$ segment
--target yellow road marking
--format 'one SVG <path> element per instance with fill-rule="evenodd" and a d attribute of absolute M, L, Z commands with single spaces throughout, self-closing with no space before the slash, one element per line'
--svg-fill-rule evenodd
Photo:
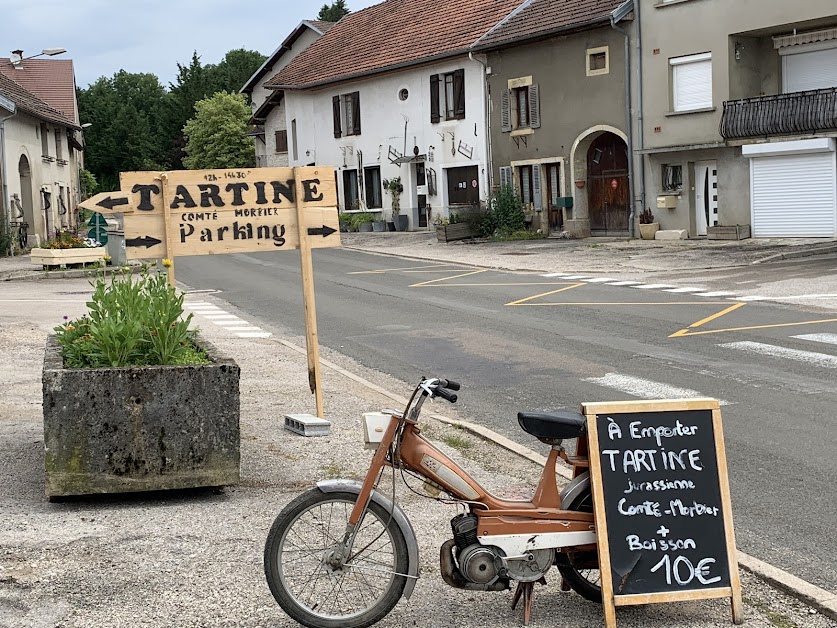
<path fill-rule="evenodd" d="M 833 319 L 827 319 L 789 323 L 785 323 L 761 325 L 741 327 L 723 329 L 696 331 L 682 330 L 669 337 L 679 337 L 712 334 L 739 331 L 797 326 L 830 323 L 837 323 L 837 318 Z"/>
<path fill-rule="evenodd" d="M 535 306 L 596 306 L 600 305 L 611 306 L 633 306 L 656 305 L 722 305 L 726 302 L 698 301 L 700 302 L 559 302 L 531 303 L 526 305 Z M 543 295 L 538 295 L 528 298 L 533 299 L 539 296 L 547 296 L 554 293 L 546 293 Z M 511 303 L 506 305 L 516 305 L 528 299 L 525 299 L 520 302 Z M 588 285 L 586 284 L 575 284 L 573 287 L 580 285 Z M 560 292 L 560 290 L 554 292 Z"/>
<path fill-rule="evenodd" d="M 430 285 L 439 282 L 479 274 L 486 272 L 488 272 L 488 269 L 481 269 L 483 270 L 478 270 L 460 274 L 449 277 L 445 277 L 432 280 L 430 280 L 409 286 L 410 288 L 417 287 L 421 287 Z"/>
<path fill-rule="evenodd" d="M 460 268 L 462 268 L 462 266 L 454 264 L 433 264 L 431 265 L 426 265 L 413 267 L 393 268 L 364 271 L 355 271 L 347 273 L 351 275 L 362 274 L 376 274 L 388 272 L 413 270 L 424 269 Z M 444 272 L 451 272 L 450 270 Z"/>
<path fill-rule="evenodd" d="M 493 287 L 500 286 L 518 286 L 563 285 L 570 285 L 570 282 L 550 282 L 524 283 L 504 282 L 506 283 L 449 283 L 426 286 L 423 284 L 417 284 L 409 287 L 481 287 L 489 286 Z M 444 278 L 441 278 L 437 281 L 444 281 Z"/>
<path fill-rule="evenodd" d="M 579 287 L 589 285 L 585 283 L 576 283 L 560 289 L 536 295 L 519 300 L 507 303 L 504 305 L 511 306 L 522 305 L 531 300 L 547 296 L 569 290 Z M 531 305 L 540 305 L 538 304 L 528 304 Z"/>

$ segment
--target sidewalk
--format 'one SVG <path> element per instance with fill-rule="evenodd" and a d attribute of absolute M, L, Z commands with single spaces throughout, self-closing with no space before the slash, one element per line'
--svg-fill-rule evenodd
<path fill-rule="evenodd" d="M 4 489 L 0 494 L 0 627 L 101 628 L 123 626 L 275 627 L 295 625 L 272 600 L 262 572 L 262 550 L 272 519 L 287 502 L 321 478 L 361 478 L 372 453 L 363 449 L 359 418 L 363 412 L 396 405 L 392 399 L 410 393 L 411 386 L 365 367 L 322 347 L 325 411 L 333 426 L 329 438 L 305 439 L 282 430 L 282 418 L 285 413 L 313 412 L 314 400 L 308 389 L 303 338 L 243 339 L 208 323 L 201 333 L 241 365 L 242 483 L 220 495 L 201 492 L 110 497 L 52 504 L 43 495 L 43 445 L 40 377 L 46 334 L 66 316 L 82 314 L 89 287 L 85 279 L 39 281 L 36 294 L 29 282 L 0 283 L 0 368 L 6 385 L 0 388 L 0 473 Z M 521 614 L 510 610 L 511 593 L 477 593 L 455 590 L 444 585 L 438 573 L 438 548 L 450 535 L 448 521 L 457 511 L 407 491 L 399 478 L 397 497 L 418 533 L 422 574 L 412 600 L 401 602 L 379 626 L 483 627 L 521 625 Z M 423 430 L 492 492 L 510 494 L 533 489 L 540 471 L 532 462 L 434 419 L 425 419 Z M 758 628 L 836 628 L 837 624 L 743 571 L 746 626 Z M 618 609 L 620 628 L 718 627 L 731 625 L 727 601 L 717 600 Z M 532 626 L 601 627 L 601 609 L 572 593 L 561 593 L 557 571 L 547 575 L 549 585 L 536 589 Z M 187 296 L 187 301 L 215 302 L 235 315 L 236 306 L 204 294 Z M 457 419 L 456 407 L 436 401 L 428 409 Z M 473 394 L 465 381 L 459 398 Z M 546 448 L 532 439 L 531 447 L 541 452 Z"/>

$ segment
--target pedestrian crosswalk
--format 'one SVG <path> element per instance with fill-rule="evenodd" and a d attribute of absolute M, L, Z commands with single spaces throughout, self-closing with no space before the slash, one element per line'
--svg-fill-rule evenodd
<path fill-rule="evenodd" d="M 238 337 L 243 338 L 268 338 L 272 336 L 272 333 L 265 331 L 249 322 L 236 315 L 227 312 L 214 304 L 206 302 L 186 302 L 183 307 L 202 318 L 233 333 Z"/>

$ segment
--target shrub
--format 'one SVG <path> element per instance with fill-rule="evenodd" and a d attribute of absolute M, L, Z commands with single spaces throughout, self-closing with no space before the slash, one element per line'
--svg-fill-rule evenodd
<path fill-rule="evenodd" d="M 189 329 L 193 314 L 183 319 L 183 295 L 168 285 L 165 272 L 150 272 L 146 268 L 135 282 L 129 273 L 114 274 L 109 285 L 101 274 L 92 282 L 94 293 L 88 304 L 89 312 L 81 317 L 54 328 L 61 347 L 65 368 L 89 368 L 162 365 L 206 364 L 210 361 L 194 341 L 195 331 Z"/>
<path fill-rule="evenodd" d="M 98 242 L 89 238 L 84 238 L 68 231 L 60 231 L 51 239 L 43 244 L 41 248 L 54 249 L 91 248 L 101 246 Z"/>
<path fill-rule="evenodd" d="M 526 226 L 523 205 L 522 201 L 512 186 L 505 185 L 501 187 L 495 196 L 490 200 L 488 209 L 480 225 L 480 232 L 485 236 L 490 237 L 499 231 L 510 232 L 523 231 Z"/>

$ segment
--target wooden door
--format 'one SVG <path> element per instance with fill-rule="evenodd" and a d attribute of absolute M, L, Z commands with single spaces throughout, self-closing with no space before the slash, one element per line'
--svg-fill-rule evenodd
<path fill-rule="evenodd" d="M 591 231 L 602 233 L 622 233 L 628 231 L 629 210 L 629 185 L 627 148 L 625 142 L 614 134 L 607 132 L 595 139 L 588 150 L 587 165 L 588 208 Z"/>

